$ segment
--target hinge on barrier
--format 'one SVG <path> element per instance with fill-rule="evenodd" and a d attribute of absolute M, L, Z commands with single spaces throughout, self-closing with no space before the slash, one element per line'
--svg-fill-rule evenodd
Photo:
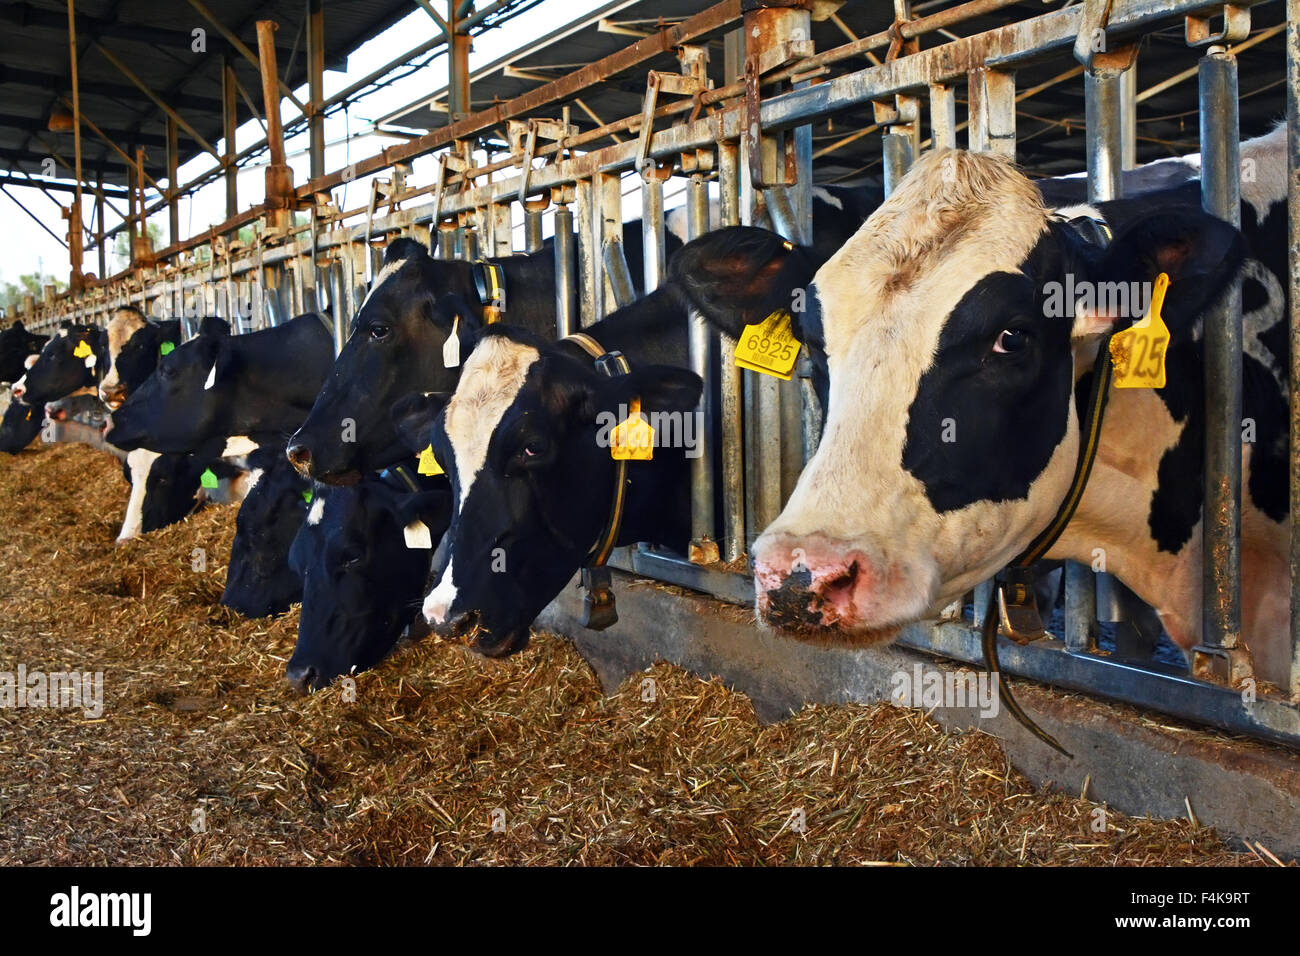
<path fill-rule="evenodd" d="M 510 120 L 507 124 L 507 135 L 511 153 L 521 170 L 520 188 L 518 194 L 518 201 L 523 204 L 527 198 L 538 139 L 560 142 L 573 133 L 572 129 L 566 126 L 563 121 L 532 118 L 525 121 Z"/>
<path fill-rule="evenodd" d="M 793 137 L 776 134 L 775 138 L 764 136 L 761 126 L 761 105 L 760 88 L 762 75 L 792 62 L 812 55 L 814 48 L 812 40 L 799 39 L 783 41 L 755 56 L 748 56 L 745 61 L 745 118 L 744 133 L 749 159 L 751 184 L 760 190 L 773 186 L 790 186 L 796 181 Z M 784 162 L 779 164 L 777 160 L 778 147 L 784 151 Z M 765 142 L 770 144 L 768 150 L 763 149 Z M 778 179 L 777 166 L 781 167 Z"/>
<path fill-rule="evenodd" d="M 1249 36 L 1251 28 L 1251 15 L 1249 5 L 1237 3 L 1225 3 L 1217 10 L 1211 10 L 1187 15 L 1185 19 L 1185 38 L 1188 45 L 1194 47 L 1229 44 L 1241 42 Z M 1211 22 L 1215 15 L 1221 16 L 1223 21 L 1222 29 L 1216 32 L 1211 32 Z"/>

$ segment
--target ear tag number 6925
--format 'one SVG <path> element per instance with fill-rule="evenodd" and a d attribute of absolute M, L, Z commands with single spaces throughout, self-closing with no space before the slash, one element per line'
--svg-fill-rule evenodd
<path fill-rule="evenodd" d="M 792 331 L 792 316 L 787 310 L 777 310 L 768 315 L 762 322 L 746 326 L 737 342 L 734 354 L 736 366 L 772 376 L 790 381 L 800 346 Z"/>

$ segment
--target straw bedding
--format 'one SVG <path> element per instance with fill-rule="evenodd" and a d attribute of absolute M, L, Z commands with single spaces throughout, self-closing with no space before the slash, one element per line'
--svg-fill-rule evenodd
<path fill-rule="evenodd" d="M 120 548 L 112 545 L 127 492 L 111 456 L 74 446 L 54 446 L 0 462 L 0 668 L 104 670 L 105 712 L 99 721 L 72 710 L 0 709 L 0 863 L 303 864 L 525 864 L 1243 864 L 1268 862 L 1266 854 L 1233 852 L 1214 832 L 1188 821 L 1156 822 L 1107 811 L 1104 831 L 1091 829 L 1099 805 L 1066 794 L 1038 792 L 1008 765 L 995 740 L 977 732 L 949 735 L 919 713 L 890 707 L 809 707 L 781 725 L 760 726 L 746 697 L 663 664 L 605 696 L 585 663 L 564 640 L 540 633 L 527 651 L 506 661 L 489 661 L 434 638 L 404 649 L 377 670 L 356 677 L 356 702 L 347 703 L 338 686 L 302 699 L 287 694 L 282 672 L 295 640 L 296 612 L 271 620 L 246 620 L 218 606 L 235 514 L 219 507 Z M 206 553 L 206 570 L 193 570 L 196 547 Z M 653 679 L 654 700 L 643 700 L 646 677 Z"/>

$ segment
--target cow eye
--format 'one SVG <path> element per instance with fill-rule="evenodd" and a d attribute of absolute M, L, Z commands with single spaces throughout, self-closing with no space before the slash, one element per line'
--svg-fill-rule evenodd
<path fill-rule="evenodd" d="M 372 338 L 378 340 L 383 340 L 387 338 L 391 331 L 389 326 L 381 324 L 371 324 L 369 327 L 369 332 Z"/>
<path fill-rule="evenodd" d="M 993 352 L 1000 354 L 1011 354 L 1023 350 L 1029 342 L 1031 333 L 1020 329 L 1004 329 L 999 335 L 993 346 Z"/>

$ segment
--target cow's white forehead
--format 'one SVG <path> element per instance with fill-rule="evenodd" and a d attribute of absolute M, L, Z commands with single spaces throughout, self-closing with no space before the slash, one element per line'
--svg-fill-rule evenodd
<path fill-rule="evenodd" d="M 489 442 L 506 411 L 515 400 L 533 364 L 541 358 L 537 348 L 515 342 L 503 336 L 488 336 L 478 343 L 465 363 L 456 389 L 445 410 L 444 426 L 455 457 L 462 506 L 486 458 Z"/>
<path fill-rule="evenodd" d="M 981 279 L 993 272 L 1015 270 L 1036 244 L 1046 228 L 1049 215 L 1034 184 L 1007 161 L 993 155 L 952 150 L 934 150 L 921 157 L 891 196 L 872 214 L 855 235 L 819 271 L 815 280 L 823 307 L 823 326 L 828 354 L 841 350 L 846 340 L 871 325 L 904 323 L 909 332 L 921 323 L 940 326 L 954 304 Z"/>
<path fill-rule="evenodd" d="M 128 340 L 139 330 L 144 327 L 145 322 L 142 316 L 133 309 L 122 308 L 118 310 L 107 325 L 107 331 L 110 359 L 115 360 Z"/>

